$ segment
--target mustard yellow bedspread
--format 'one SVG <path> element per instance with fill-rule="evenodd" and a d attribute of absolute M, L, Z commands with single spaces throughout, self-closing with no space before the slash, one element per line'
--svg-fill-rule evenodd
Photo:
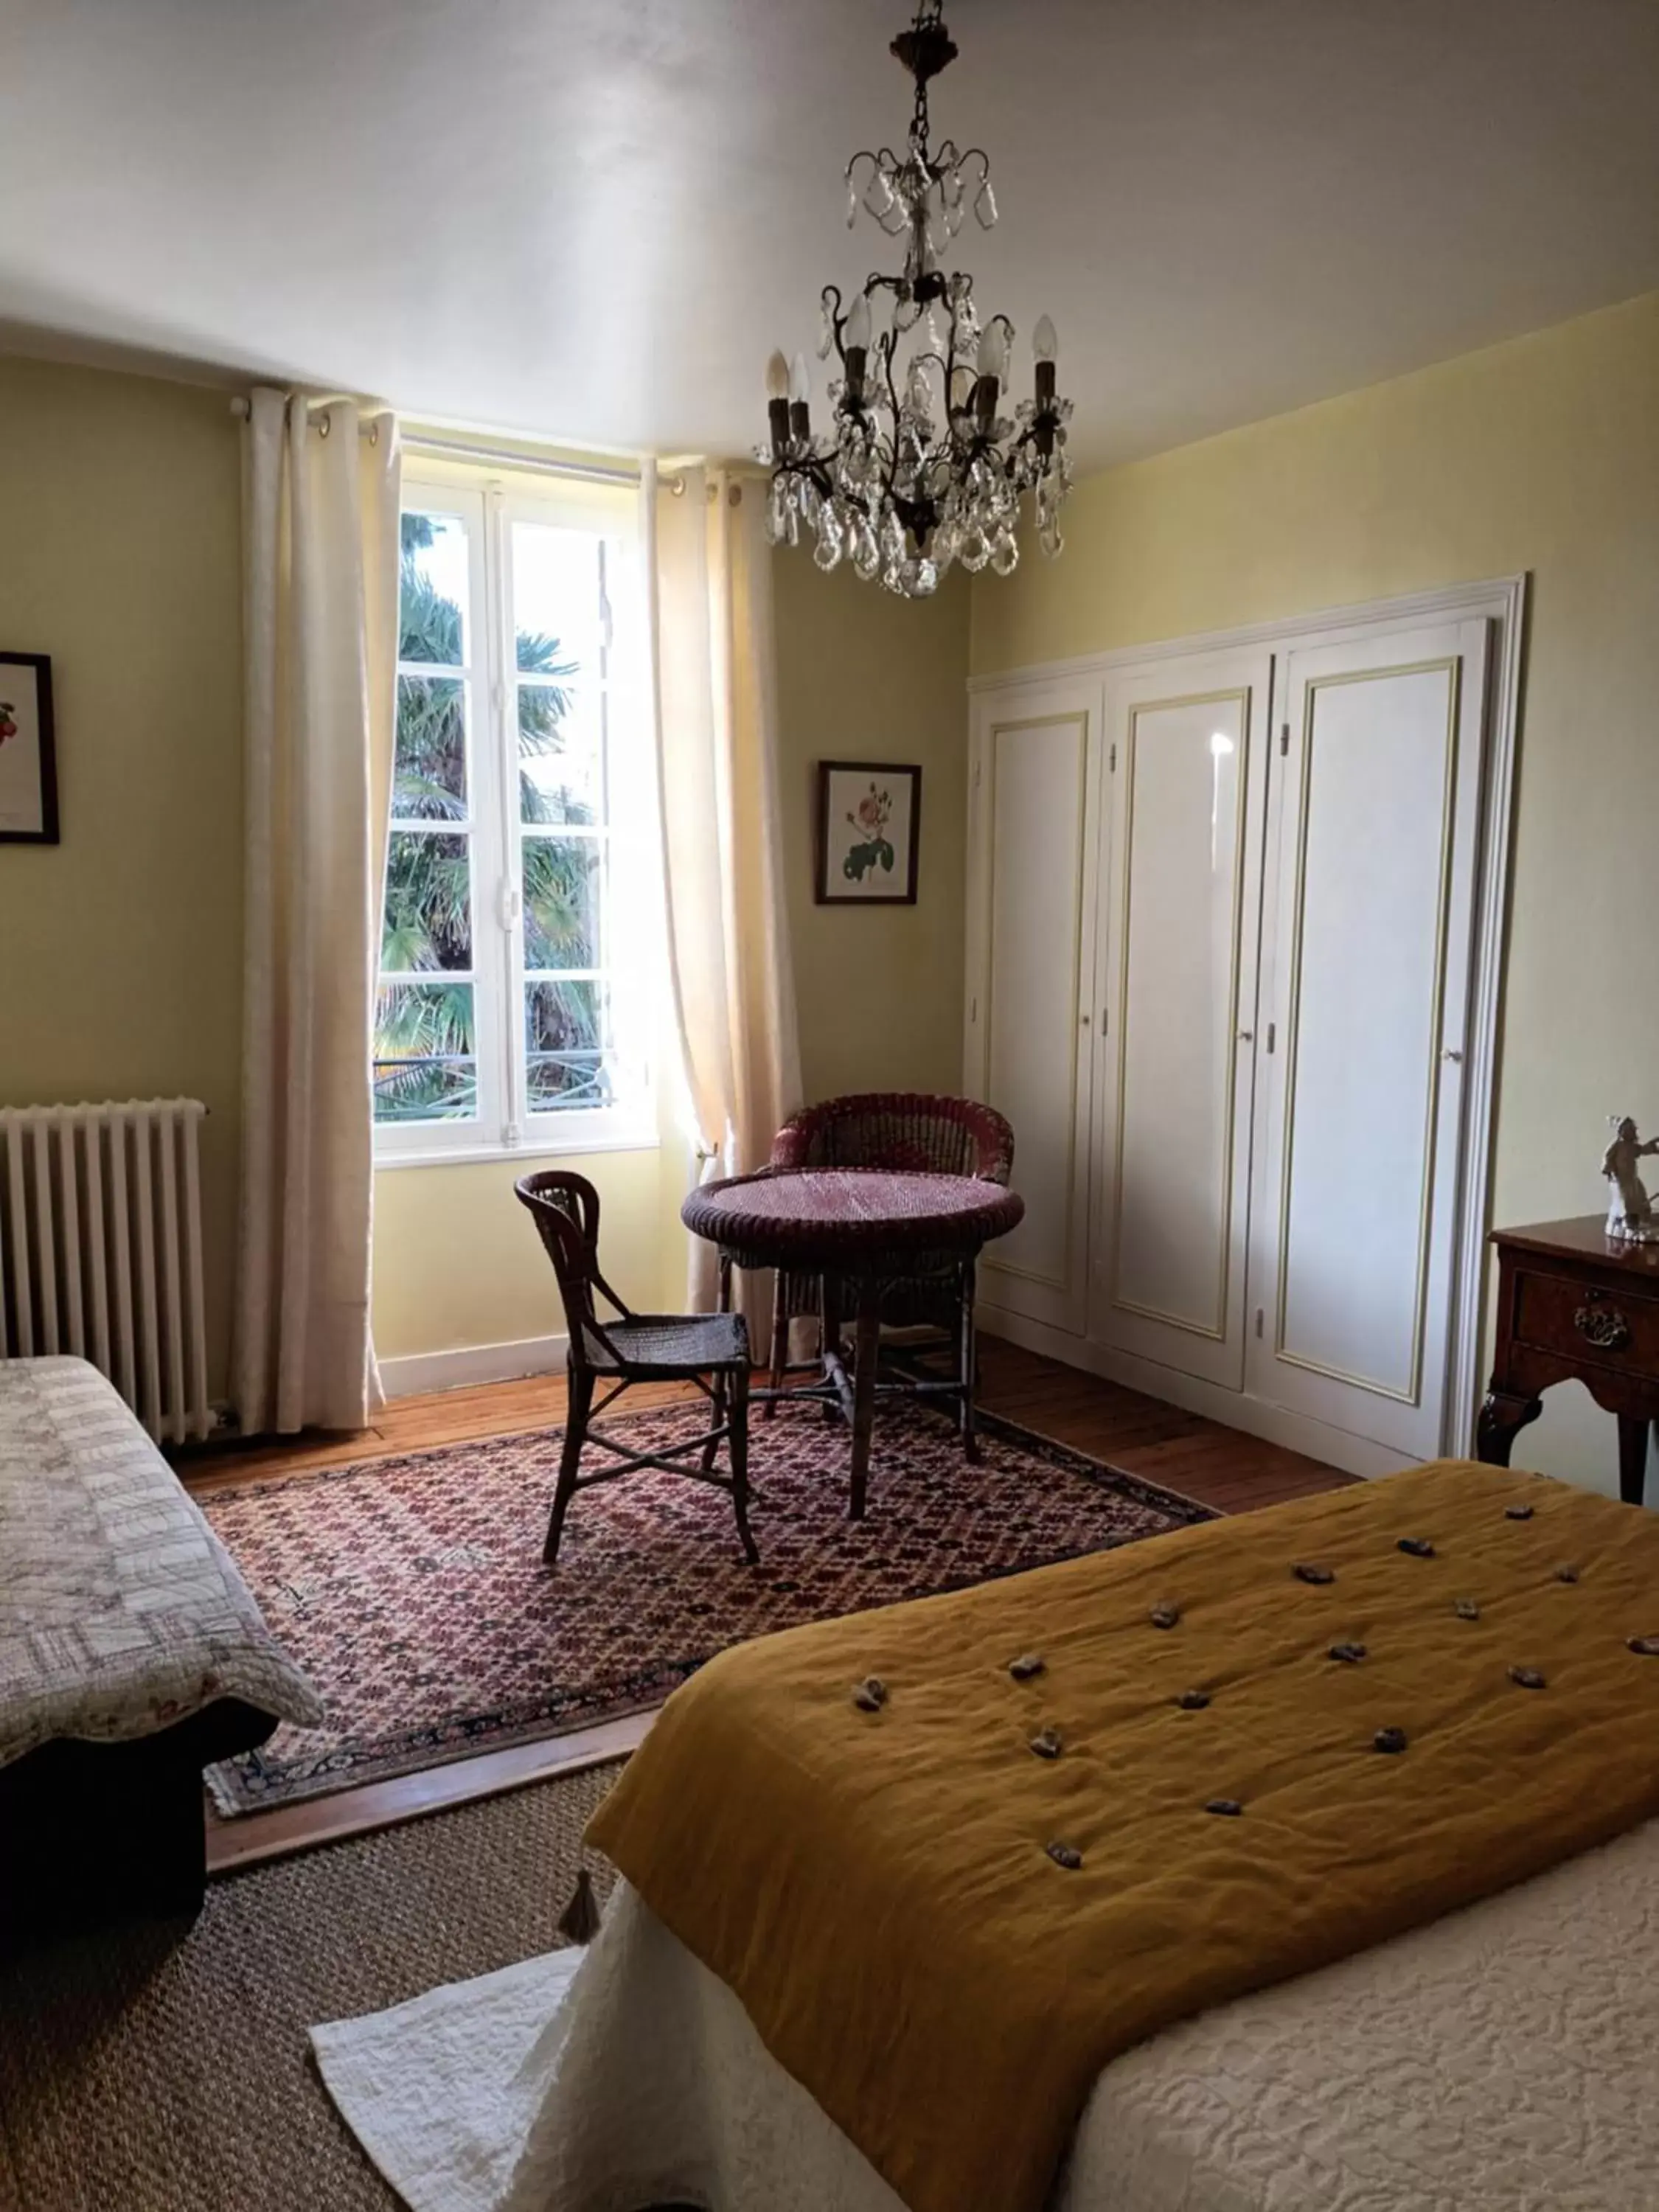
<path fill-rule="evenodd" d="M 1119 2052 L 1189 2014 L 1350 1954 L 1528 1876 L 1659 1813 L 1659 1517 L 1540 1478 L 1449 1462 L 942 1596 L 776 1635 L 724 1654 L 676 1693 L 588 1832 L 689 1949 L 734 1990 L 767 2045 L 917 2212 L 1038 2212 L 1096 2075 Z M 870 1674 L 885 1685 L 885 1702 L 866 1711 L 851 1693 Z M 1058 1756 L 1030 1747 L 1048 1729 Z M 1009 1662 L 1043 1662 L 1021 1680 Z"/>

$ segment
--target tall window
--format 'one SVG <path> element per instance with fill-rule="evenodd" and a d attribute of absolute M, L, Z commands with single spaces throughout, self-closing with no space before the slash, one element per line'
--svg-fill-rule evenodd
<path fill-rule="evenodd" d="M 639 673 L 637 554 L 631 499 L 598 487 L 554 496 L 457 479 L 405 482 L 402 545 L 397 737 L 375 1042 L 376 1148 L 381 1158 L 408 1160 L 655 1140 L 649 1057 L 652 977 L 651 770 Z"/>

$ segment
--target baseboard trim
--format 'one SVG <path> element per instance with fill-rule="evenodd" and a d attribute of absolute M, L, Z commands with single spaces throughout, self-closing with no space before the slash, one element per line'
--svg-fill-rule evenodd
<path fill-rule="evenodd" d="M 982 1297 L 976 1310 L 980 1327 L 1021 1346 L 1304 1455 L 1364 1478 L 1386 1474 L 1413 1462 L 1398 1452 L 1312 1418 L 1274 1406 L 1243 1392 L 1231 1390 L 1137 1356 L 1099 1345 L 1004 1310 L 988 1306 Z"/>
<path fill-rule="evenodd" d="M 509 1380 L 557 1370 L 563 1366 L 568 1349 L 568 1336 L 557 1334 L 495 1344 L 459 1347 L 434 1352 L 380 1359 L 380 1368 L 382 1387 L 389 1400 Z"/>

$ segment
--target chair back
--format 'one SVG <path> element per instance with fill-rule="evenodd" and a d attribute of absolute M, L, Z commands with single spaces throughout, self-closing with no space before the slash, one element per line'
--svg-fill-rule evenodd
<path fill-rule="evenodd" d="M 599 1194 L 589 1180 L 572 1170 L 544 1170 L 523 1177 L 514 1184 L 515 1194 L 532 1215 L 554 1268 L 564 1308 L 570 1355 L 578 1364 L 586 1361 L 591 1348 L 590 1331 L 602 1346 L 605 1339 L 595 1316 L 594 1288 L 606 1289 L 598 1265 L 598 1238 L 600 1206 Z"/>
<path fill-rule="evenodd" d="M 773 1143 L 771 1165 L 786 1168 L 826 1166 L 877 1168 L 973 1176 L 1006 1186 L 1012 1175 L 1015 1136 L 1006 1119 L 981 1102 L 942 1095 L 904 1093 L 850 1094 L 803 1109 L 787 1121 Z"/>

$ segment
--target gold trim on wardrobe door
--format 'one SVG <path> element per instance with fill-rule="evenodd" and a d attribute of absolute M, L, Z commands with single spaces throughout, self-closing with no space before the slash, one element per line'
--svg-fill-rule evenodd
<path fill-rule="evenodd" d="M 989 781 L 987 810 L 988 856 L 986 883 L 987 945 L 984 1071 L 988 1091 L 992 1064 L 995 1011 L 996 791 L 998 771 L 998 740 L 1006 733 L 1073 725 L 1079 731 L 1078 825 L 1073 861 L 1076 893 L 1072 955 L 1072 1003 L 1066 1094 L 1069 1103 L 1066 1177 L 1066 1204 L 1061 1274 L 1058 1277 L 1010 1262 L 988 1246 L 979 1266 L 1067 1294 L 1072 1288 L 1076 1182 L 1078 1044 L 1079 1022 L 1075 1008 L 1079 988 L 1084 896 L 1085 886 L 1089 737 L 1089 709 L 993 722 L 988 731 Z"/>
<path fill-rule="evenodd" d="M 1112 1307 L 1215 1342 L 1225 1342 L 1231 1255 L 1231 1215 L 1237 1069 L 1237 1019 L 1242 957 L 1243 877 L 1252 724 L 1252 686 L 1245 686 L 1137 702 L 1129 710 L 1122 789 L 1124 813 L 1123 860 L 1118 905 L 1121 943 L 1118 966 L 1118 1023 L 1113 1206 L 1108 1297 Z M 1233 859 L 1233 889 L 1227 1029 L 1229 1048 L 1222 1154 L 1223 1180 L 1218 1295 L 1218 1325 L 1213 1328 L 1121 1297 L 1118 1291 L 1128 1022 L 1128 969 L 1133 860 L 1134 793 L 1139 716 L 1188 707 L 1230 702 L 1238 708 L 1241 731 Z"/>
<path fill-rule="evenodd" d="M 1451 878 L 1462 658 L 1461 653 L 1438 659 L 1350 672 L 1305 680 L 1299 817 L 1297 829 L 1290 1002 L 1286 1026 L 1282 1153 L 1273 1358 L 1290 1365 L 1403 1404 L 1418 1405 L 1421 1400 L 1426 1279 L 1441 1080 L 1440 1039 L 1444 1010 L 1446 940 Z M 1310 806 L 1316 693 L 1326 688 L 1437 672 L 1448 676 L 1440 854 L 1424 1152 L 1412 1334 L 1411 1382 L 1406 1390 L 1306 1358 L 1285 1349 L 1288 1254 L 1305 896 L 1305 868 Z"/>

